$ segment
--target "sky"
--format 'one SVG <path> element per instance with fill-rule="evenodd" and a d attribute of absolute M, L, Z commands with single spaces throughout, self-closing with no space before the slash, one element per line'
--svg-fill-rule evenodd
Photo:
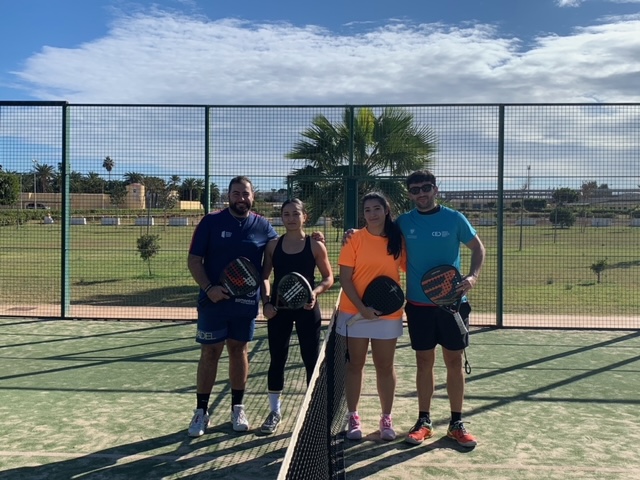
<path fill-rule="evenodd" d="M 640 102 L 640 0 L 423 0 L 365 1 L 325 0 L 321 2 L 246 0 L 160 0 L 155 2 L 118 0 L 0 0 L 0 100 L 63 100 L 75 103 L 261 104 L 438 103 L 581 102 Z"/>
<path fill-rule="evenodd" d="M 65 101 L 76 104 L 263 106 L 337 106 L 367 104 L 438 104 L 581 103 L 640 103 L 640 0 L 325 0 L 319 2 L 248 0 L 0 0 L 0 101 Z M 639 109 L 613 108 L 554 112 L 552 121 L 526 113 L 509 125 L 524 138 L 510 141 L 511 177 L 506 188 L 519 188 L 531 173 L 531 188 L 549 188 L 564 171 L 574 184 L 595 179 L 622 188 L 636 188 L 640 174 L 638 158 Z M 107 154 L 116 160 L 115 174 L 150 171 L 151 165 L 160 174 L 197 175 L 202 173 L 202 115 L 197 111 L 181 110 L 153 118 L 152 112 L 98 108 L 74 110 L 72 168 L 79 172 L 102 171 L 100 160 Z M 281 187 L 292 166 L 284 157 L 318 109 L 294 118 L 279 111 L 264 111 L 250 126 L 229 111 L 214 124 L 230 141 L 226 151 L 213 151 L 221 169 L 251 175 L 265 175 L 264 161 L 270 164 L 271 186 Z M 426 119 L 441 139 L 436 169 L 450 179 L 450 188 L 496 187 L 496 112 L 484 118 L 464 117 L 462 108 Z M 17 171 L 29 171 L 34 160 L 56 166 L 60 155 L 59 118 L 37 118 L 29 131 L 20 128 L 35 111 L 0 109 L 0 164 Z M 577 122 L 585 137 L 567 146 L 558 142 L 558 128 Z M 462 181 L 453 157 L 477 168 Z M 279 115 L 286 119 L 281 125 L 270 120 Z M 541 149 L 553 144 L 559 145 L 553 153 Z M 476 171 L 486 172 L 486 181 L 480 181 Z M 157 134 L 143 139 L 147 128 Z"/>

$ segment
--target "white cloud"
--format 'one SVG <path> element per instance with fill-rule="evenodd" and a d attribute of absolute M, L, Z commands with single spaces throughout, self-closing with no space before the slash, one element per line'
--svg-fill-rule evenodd
<path fill-rule="evenodd" d="M 611 102 L 640 101 L 636 80 L 640 69 L 640 20 L 636 18 L 611 19 L 609 23 L 580 29 L 568 36 L 542 36 L 525 51 L 519 39 L 502 37 L 491 25 L 448 26 L 441 24 L 412 25 L 396 21 L 352 35 L 341 35 L 316 26 L 297 27 L 286 23 L 255 23 L 228 19 L 216 21 L 161 12 L 119 18 L 106 37 L 70 49 L 46 47 L 28 59 L 23 70 L 15 73 L 36 98 L 66 100 L 74 102 L 138 103 L 269 104 L 421 103 L 466 102 L 572 102 L 592 101 Z"/>
<path fill-rule="evenodd" d="M 581 6 L 579 5 L 585 1 L 583 0 L 556 0 L 556 4 L 560 7 L 576 7 Z"/>

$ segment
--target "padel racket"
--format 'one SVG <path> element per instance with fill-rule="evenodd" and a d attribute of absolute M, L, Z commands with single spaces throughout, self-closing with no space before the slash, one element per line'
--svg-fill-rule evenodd
<path fill-rule="evenodd" d="M 403 306 L 405 299 L 401 286 L 391 278 L 387 276 L 379 276 L 372 280 L 366 288 L 361 301 L 368 307 L 372 308 L 381 312 L 380 316 L 388 315 L 398 310 Z M 355 322 L 364 317 L 359 313 L 347 319 L 346 326 L 351 326 Z"/>
<path fill-rule="evenodd" d="M 220 277 L 220 283 L 228 292 L 231 297 L 243 296 L 258 289 L 260 281 L 260 276 L 256 267 L 252 264 L 250 260 L 244 257 L 238 257 L 227 265 L 223 270 Z"/>
<path fill-rule="evenodd" d="M 306 278 L 302 275 L 296 272 L 292 272 L 283 276 L 278 283 L 276 290 L 277 296 L 275 304 L 275 309 L 300 309 L 306 304 L 310 303 L 312 298 L 312 289 Z"/>
<path fill-rule="evenodd" d="M 258 289 L 260 280 L 260 276 L 255 266 L 246 257 L 238 257 L 225 266 L 220 276 L 219 284 L 226 289 L 230 297 L 243 296 Z M 211 301 L 207 295 L 198 300 L 201 305 L 207 301 Z"/>
<path fill-rule="evenodd" d="M 421 283 L 423 292 L 432 303 L 452 314 L 462 335 L 467 334 L 468 330 L 459 312 L 460 307 L 463 295 L 457 292 L 456 288 L 462 281 L 462 277 L 459 271 L 453 265 L 441 265 L 428 271 L 422 276 Z"/>

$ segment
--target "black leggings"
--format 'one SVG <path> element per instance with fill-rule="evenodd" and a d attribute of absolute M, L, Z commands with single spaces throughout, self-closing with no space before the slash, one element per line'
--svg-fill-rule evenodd
<path fill-rule="evenodd" d="M 306 379 L 308 384 L 312 375 L 319 352 L 319 348 L 321 325 L 321 313 L 317 306 L 312 310 L 280 310 L 274 318 L 268 320 L 268 335 L 270 358 L 270 363 L 268 373 L 268 390 L 273 391 L 282 391 L 284 386 L 284 373 L 289 351 L 289 345 L 294 323 L 300 347 L 300 352 L 306 371 Z"/>

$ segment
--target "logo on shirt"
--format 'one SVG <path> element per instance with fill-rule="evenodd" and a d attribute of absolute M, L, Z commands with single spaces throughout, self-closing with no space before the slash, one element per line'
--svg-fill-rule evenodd
<path fill-rule="evenodd" d="M 433 231 L 432 234 L 433 237 L 441 237 L 445 238 L 449 236 L 450 234 L 450 232 L 446 231 Z"/>
<path fill-rule="evenodd" d="M 221 237 L 224 238 L 228 238 L 232 236 L 232 232 L 226 231 L 222 231 L 221 233 Z"/>

